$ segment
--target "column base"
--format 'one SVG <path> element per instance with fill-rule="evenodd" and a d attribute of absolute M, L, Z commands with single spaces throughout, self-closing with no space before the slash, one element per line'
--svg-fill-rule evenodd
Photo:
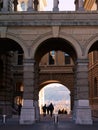
<path fill-rule="evenodd" d="M 82 7 L 81 7 L 77 10 L 80 11 L 84 11 L 86 10 Z"/>
<path fill-rule="evenodd" d="M 8 9 L 4 8 L 3 9 L 2 7 L 1 12 L 8 12 Z"/>
<path fill-rule="evenodd" d="M 58 7 L 54 7 L 53 10 L 54 12 L 58 12 L 59 10 L 59 8 Z"/>
<path fill-rule="evenodd" d="M 93 122 L 92 119 L 91 110 L 89 106 L 89 101 L 87 100 L 78 100 L 75 107 L 75 109 L 74 113 L 75 111 L 74 115 L 74 119 L 76 124 L 86 124 L 84 125 L 88 124 L 91 124 L 92 126 Z"/>
<path fill-rule="evenodd" d="M 38 101 L 34 101 L 35 113 L 35 118 L 36 122 L 40 121 L 40 112 L 39 108 Z"/>
<path fill-rule="evenodd" d="M 34 124 L 35 122 L 35 109 L 33 105 L 33 100 L 24 100 L 23 106 L 21 110 L 20 121 L 19 120 L 20 124 Z"/>
<path fill-rule="evenodd" d="M 33 12 L 35 10 L 31 7 L 30 7 L 26 10 L 29 12 Z"/>

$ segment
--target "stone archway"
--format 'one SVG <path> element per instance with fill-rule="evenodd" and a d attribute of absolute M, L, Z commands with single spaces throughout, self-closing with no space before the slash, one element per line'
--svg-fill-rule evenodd
<path fill-rule="evenodd" d="M 38 47 L 39 46 L 41 46 L 39 45 L 48 39 L 55 38 L 65 39 L 64 40 L 69 42 L 72 47 L 73 47 L 76 52 L 77 58 L 82 58 L 82 53 L 83 53 L 81 48 L 79 44 L 76 39 L 75 39 L 70 35 L 67 34 L 67 35 L 64 33 L 60 33 L 59 35 L 58 34 L 54 34 L 56 33 L 54 32 L 58 30 L 59 32 L 58 26 L 57 28 L 56 26 L 55 29 L 53 26 L 53 34 L 51 34 L 51 32 L 45 34 L 41 36 L 36 39 L 35 40 L 32 45 L 32 52 L 31 50 L 32 53 L 31 54 L 34 59 L 36 51 Z M 58 35 L 58 36 L 58 37 L 56 36 L 54 35 Z"/>
<path fill-rule="evenodd" d="M 48 39 L 42 42 L 41 45 L 38 46 L 36 52 L 35 57 L 36 65 L 35 69 L 36 67 L 35 78 L 35 86 L 34 84 L 35 89 L 34 87 L 35 91 L 34 94 L 36 98 L 34 98 L 35 102 L 38 102 L 38 98 L 39 88 L 40 85 L 38 84 L 41 83 L 43 82 L 44 83 L 43 81 L 46 81 L 45 77 L 48 78 L 49 73 L 46 69 L 47 75 L 46 73 L 47 77 L 46 75 L 44 78 L 41 74 L 42 69 L 41 69 L 39 64 L 41 59 L 43 56 L 44 55 L 48 52 L 52 50 L 52 49 L 57 50 L 62 50 L 63 53 L 65 51 L 62 49 L 66 48 L 65 50 L 68 54 L 68 50 L 70 52 L 69 54 L 73 57 L 73 61 L 74 60 L 78 59 L 75 57 L 77 57 L 74 49 L 72 49 L 73 47 L 69 44 L 67 43 L 69 42 L 61 38 L 51 38 L 49 39 Z M 53 82 L 55 79 L 55 81 L 59 79 L 57 78 L 60 74 L 61 73 L 57 74 L 57 76 L 54 72 L 53 76 L 54 74 L 54 77 Z M 72 65 L 70 69 L 72 70 L 69 70 L 69 72 L 72 76 L 73 78 L 73 68 Z M 56 46 L 50 43 L 53 43 L 51 42 L 56 43 L 57 43 L 57 46 Z M 62 70 L 60 71 L 62 74 L 61 78 L 62 76 L 63 78 L 64 73 L 65 73 L 67 72 L 62 73 Z M 36 114 L 38 117 L 38 108 L 35 110 L 37 110 Z M 72 98 L 73 100 L 73 95 L 75 94 L 72 94 Z M 41 79 L 40 78 L 41 77 L 41 78 L 43 77 L 43 79 Z M 62 78 L 63 81 L 62 82 L 65 80 Z M 38 82 L 38 78 L 40 80 Z M 40 83 L 40 81 L 41 80 L 42 81 Z M 71 87 L 69 84 L 70 88 L 71 88 Z M 35 106 L 38 107 L 38 105 Z M 72 82 L 73 84 L 73 79 Z M 40 53 L 41 51 L 41 55 Z M 63 69 L 65 69 L 64 67 Z M 68 69 L 67 67 L 66 69 Z M 67 77 L 66 79 L 68 79 Z M 59 44 L 60 43 L 62 44 Z M 41 57 L 38 57 L 39 56 Z M 60 79 L 59 80 L 60 82 Z"/>
<path fill-rule="evenodd" d="M 48 107 L 50 104 L 51 102 L 54 106 L 54 109 L 53 114 L 60 114 L 58 111 L 62 112 L 61 114 L 64 114 L 65 114 L 65 109 L 67 113 L 66 114 L 71 114 L 70 113 L 70 93 L 71 93 L 67 86 L 63 85 L 62 84 L 57 82 L 58 83 L 54 82 L 56 83 L 50 83 L 47 81 L 49 84 L 43 86 L 43 87 L 39 92 L 39 101 L 40 111 L 40 115 L 43 115 L 43 111 L 42 108 L 46 103 L 46 107 Z M 50 115 L 49 111 L 46 111 L 46 118 L 51 116 L 48 115 Z M 42 117 L 41 118 L 42 120 Z"/>
<path fill-rule="evenodd" d="M 2 105 L 0 106 L 1 114 L 4 114 L 8 116 L 10 115 L 11 117 L 13 114 L 13 112 L 15 108 L 14 99 L 13 94 L 16 93 L 15 88 L 15 83 L 16 83 L 15 79 L 15 75 L 18 75 L 16 74 L 21 72 L 17 71 L 19 72 L 14 71 L 17 69 L 17 65 L 23 65 L 23 52 L 24 54 L 22 47 L 15 41 L 9 38 L 0 38 L 0 58 L 2 65 L 1 64 L 2 70 L 2 74 L 0 80 L 1 78 L 0 87 L 0 102 Z M 21 79 L 23 79 L 23 74 L 20 75 Z M 23 71 L 23 66 L 21 68 Z M 21 58 L 20 56 L 21 54 Z"/>
<path fill-rule="evenodd" d="M 47 53 L 48 52 L 54 50 L 62 50 L 64 52 L 68 53 L 72 58 L 75 64 L 73 65 L 75 65 L 73 71 L 74 69 L 74 72 L 76 84 L 74 84 L 74 92 L 75 90 L 74 99 L 74 116 L 73 114 L 76 123 L 80 123 L 79 124 L 87 122 L 91 124 L 92 124 L 91 113 L 91 111 L 89 107 L 88 92 L 88 86 L 87 81 L 88 77 L 87 73 L 88 69 L 88 61 L 87 59 L 83 59 L 82 51 L 79 52 L 79 50 L 81 50 L 78 43 L 77 44 L 73 44 L 71 43 L 67 40 L 60 38 L 53 37 L 55 38 L 50 38 L 44 41 L 40 44 L 39 43 L 36 44 L 35 49 L 36 50 L 35 55 L 35 60 L 37 65 L 37 69 L 41 71 L 41 69 L 39 69 L 39 64 L 41 60 L 41 57 Z M 55 72 L 53 73 L 54 70 L 53 70 L 51 66 L 52 76 L 53 74 L 52 78 L 54 78 L 56 80 L 54 75 L 56 75 Z M 38 82 L 40 81 L 36 81 L 37 83 L 36 85 L 35 83 L 35 89 L 39 89 L 38 88 Z M 87 118 L 85 120 L 85 114 L 88 112 Z M 67 37 L 68 40 L 68 38 L 71 39 L 72 41 L 76 41 L 70 38 L 72 37 Z M 81 116 L 81 110 L 82 112 L 84 116 Z M 44 68 L 47 72 L 46 76 L 47 74 L 48 76 L 48 71 Z M 84 89 L 80 88 L 83 86 L 84 86 Z M 83 97 L 83 92 L 86 95 L 84 96 Z M 46 67 L 47 66 L 50 64 L 48 64 L 44 66 Z M 39 76 L 38 73 L 34 75 L 36 75 Z M 37 46 L 38 44 L 40 45 L 38 46 Z M 78 50 L 77 48 L 78 46 Z M 37 80 L 37 78 L 35 79 Z M 45 76 L 45 73 L 44 74 Z M 37 88 L 36 87 L 37 85 Z"/>
<path fill-rule="evenodd" d="M 87 56 L 92 45 L 97 41 L 98 41 L 98 35 L 93 35 L 95 36 L 90 37 L 86 44 L 87 46 L 86 45 L 85 55 Z"/>

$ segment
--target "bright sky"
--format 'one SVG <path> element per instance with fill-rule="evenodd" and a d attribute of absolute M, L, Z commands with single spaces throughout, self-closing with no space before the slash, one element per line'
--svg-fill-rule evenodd
<path fill-rule="evenodd" d="M 76 0 L 59 0 L 59 11 L 70 11 L 75 10 L 75 8 L 74 1 Z M 54 10 L 53 9 L 53 1 L 55 0 L 47 0 L 48 4 L 45 10 L 50 11 Z"/>

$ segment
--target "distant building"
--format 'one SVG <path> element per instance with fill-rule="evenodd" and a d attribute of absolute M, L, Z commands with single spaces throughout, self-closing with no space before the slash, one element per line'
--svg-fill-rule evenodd
<path fill-rule="evenodd" d="M 92 10 L 93 11 L 97 9 L 97 3 L 96 5 L 97 0 L 84 0 L 84 6 L 85 10 L 91 11 Z"/>

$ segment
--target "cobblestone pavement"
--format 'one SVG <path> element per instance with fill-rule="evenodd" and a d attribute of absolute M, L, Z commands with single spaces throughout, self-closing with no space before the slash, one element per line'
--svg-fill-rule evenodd
<path fill-rule="evenodd" d="M 0 120 L 0 130 L 98 130 L 98 121 L 94 121 L 93 125 L 77 125 L 72 121 L 71 117 L 66 118 L 60 117 L 59 116 L 59 121 L 58 123 L 54 123 L 54 117 L 50 118 L 51 117 L 46 118 L 48 117 L 42 117 L 40 122 L 35 123 L 32 125 L 20 125 L 17 118 L 12 119 L 8 119 L 5 123 L 6 124 L 2 123 L 2 120 Z"/>

